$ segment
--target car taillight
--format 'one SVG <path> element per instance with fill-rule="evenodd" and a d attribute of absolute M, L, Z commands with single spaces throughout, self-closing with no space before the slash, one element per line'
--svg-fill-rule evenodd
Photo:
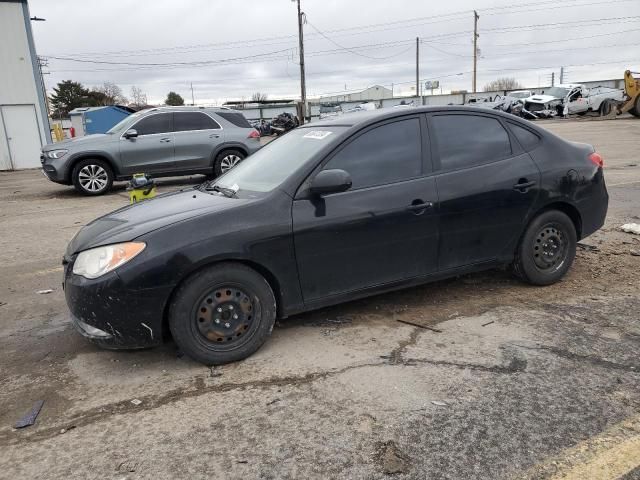
<path fill-rule="evenodd" d="M 603 168 L 603 158 L 599 153 L 595 152 L 594 152 L 589 155 L 589 160 L 593 163 L 599 167 Z"/>
<path fill-rule="evenodd" d="M 253 129 L 249 134 L 247 138 L 260 138 L 260 134 L 257 130 Z"/>

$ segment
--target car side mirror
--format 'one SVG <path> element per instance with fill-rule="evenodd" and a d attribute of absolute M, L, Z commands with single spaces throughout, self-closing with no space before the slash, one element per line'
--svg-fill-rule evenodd
<path fill-rule="evenodd" d="M 309 190 L 313 195 L 321 195 L 346 191 L 352 186 L 352 181 L 350 176 L 346 171 L 339 169 L 332 169 L 322 171 L 315 176 L 311 183 Z"/>
<path fill-rule="evenodd" d="M 138 133 L 137 130 L 133 129 L 128 129 L 124 134 L 124 138 L 129 139 L 138 137 Z"/>

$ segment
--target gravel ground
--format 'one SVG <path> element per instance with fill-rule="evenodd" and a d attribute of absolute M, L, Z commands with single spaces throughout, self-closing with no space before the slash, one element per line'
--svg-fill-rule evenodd
<path fill-rule="evenodd" d="M 0 478 L 267 478 L 412 478 L 447 479 L 637 478 L 640 471 L 640 268 L 640 237 L 618 231 L 623 222 L 640 222 L 640 120 L 550 121 L 543 125 L 568 139 L 592 143 L 604 155 L 611 207 L 604 230 L 583 241 L 573 269 L 562 283 L 544 288 L 526 286 L 500 270 L 462 277 L 304 314 L 279 322 L 266 346 L 248 360 L 210 370 L 178 355 L 174 344 L 137 352 L 113 352 L 98 349 L 77 335 L 70 326 L 61 286 L 61 254 L 76 230 L 94 218 L 127 203 L 123 186 L 104 198 L 85 198 L 68 188 L 47 182 L 38 171 L 0 172 Z M 46 402 L 34 426 L 20 430 L 11 427 L 38 399 Z M 198 177 L 160 180 L 160 191 L 170 191 L 202 180 Z M 435 327 L 438 331 L 398 323 L 398 319 Z M 49 295 L 35 292 L 51 288 Z"/>

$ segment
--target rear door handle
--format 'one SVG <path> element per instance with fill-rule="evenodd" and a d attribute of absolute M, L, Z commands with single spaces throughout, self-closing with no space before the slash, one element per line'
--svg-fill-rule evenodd
<path fill-rule="evenodd" d="M 162 143 L 166 143 L 171 142 L 171 139 L 169 138 L 164 138 L 160 139 L 161 144 Z"/>
<path fill-rule="evenodd" d="M 521 179 L 518 183 L 513 186 L 513 189 L 520 191 L 521 193 L 525 193 L 528 189 L 536 184 L 536 182 L 534 181 L 526 181 L 526 179 Z"/>
<path fill-rule="evenodd" d="M 407 206 L 407 210 L 411 211 L 415 214 L 420 214 L 424 212 L 424 211 L 433 207 L 433 203 L 431 202 L 424 202 L 420 200 L 414 200 L 411 205 Z"/>

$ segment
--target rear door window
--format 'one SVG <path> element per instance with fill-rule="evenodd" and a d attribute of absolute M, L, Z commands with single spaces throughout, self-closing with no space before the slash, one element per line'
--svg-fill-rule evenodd
<path fill-rule="evenodd" d="M 420 122 L 418 118 L 412 118 L 382 125 L 374 128 L 359 136 L 340 151 L 325 165 L 324 169 L 343 169 L 350 174 L 353 184 L 352 189 L 363 188 L 406 180 L 420 176 L 422 168 Z"/>
<path fill-rule="evenodd" d="M 132 128 L 136 130 L 139 136 L 163 133 L 168 133 L 172 131 L 172 121 L 173 113 L 161 113 L 159 114 L 154 114 L 144 118 L 137 122 Z"/>
<path fill-rule="evenodd" d="M 178 132 L 185 131 L 201 130 L 220 129 L 220 125 L 207 115 L 201 112 L 174 112 L 174 131 Z"/>
<path fill-rule="evenodd" d="M 500 160 L 511 156 L 512 152 L 508 133 L 497 119 L 478 115 L 449 114 L 451 115 L 433 115 L 432 123 L 437 142 L 437 148 L 440 160 L 440 169 L 445 170 L 452 170 L 471 167 Z"/>

